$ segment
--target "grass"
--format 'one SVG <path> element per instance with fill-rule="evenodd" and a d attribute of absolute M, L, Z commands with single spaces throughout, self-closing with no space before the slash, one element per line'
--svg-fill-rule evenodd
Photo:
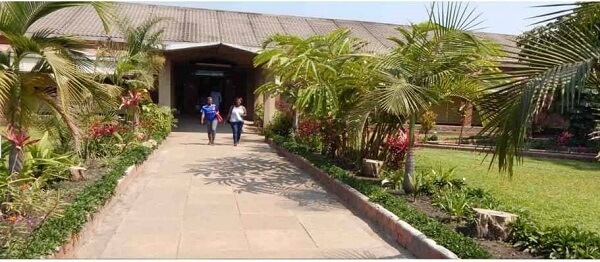
<path fill-rule="evenodd" d="M 512 179 L 506 174 L 498 173 L 495 166 L 489 171 L 488 167 L 491 156 L 483 161 L 485 153 L 438 149 L 421 148 L 416 151 L 416 162 L 418 168 L 442 166 L 446 168 L 457 167 L 454 175 L 458 178 L 465 178 L 468 185 L 488 190 L 506 205 L 517 208 L 522 208 L 530 213 L 532 219 L 544 226 L 557 226 L 564 225 L 579 226 L 583 229 L 600 232 L 600 219 L 597 214 L 600 209 L 600 198 L 596 197 L 600 189 L 600 163 L 538 158 L 525 158 L 523 165 L 515 167 L 515 171 Z"/>

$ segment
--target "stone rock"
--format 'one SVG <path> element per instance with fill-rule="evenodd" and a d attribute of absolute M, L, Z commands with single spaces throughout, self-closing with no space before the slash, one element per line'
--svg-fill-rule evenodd
<path fill-rule="evenodd" d="M 498 211 L 486 209 L 473 208 L 476 214 L 475 223 L 475 230 L 474 230 L 476 237 L 481 238 L 492 240 L 500 240 L 505 241 L 508 237 L 512 230 L 512 223 L 515 222 L 518 216 L 514 214 Z"/>
<path fill-rule="evenodd" d="M 381 186 L 384 187 L 392 187 L 393 185 L 392 181 L 390 181 L 390 180 L 386 178 L 387 179 L 383 179 L 381 182 Z"/>
<path fill-rule="evenodd" d="M 362 168 L 361 173 L 366 176 L 375 177 L 379 177 L 379 174 L 383 165 L 383 161 L 376 160 L 370 159 L 363 159 L 362 162 Z"/>
<path fill-rule="evenodd" d="M 69 169 L 71 173 L 71 180 L 74 181 L 79 181 L 85 179 L 85 178 L 84 174 L 87 169 L 83 167 L 79 167 L 75 166 L 73 167 L 69 167 Z"/>

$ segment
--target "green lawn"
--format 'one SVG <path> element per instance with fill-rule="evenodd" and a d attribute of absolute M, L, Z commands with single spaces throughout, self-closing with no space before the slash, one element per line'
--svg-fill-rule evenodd
<path fill-rule="evenodd" d="M 485 153 L 479 153 L 451 150 L 420 148 L 417 152 L 416 162 L 418 167 L 437 166 L 441 165 L 447 168 L 456 166 L 455 176 L 459 178 L 464 177 L 469 185 L 489 190 L 493 194 L 507 205 L 528 210 L 531 214 L 533 219 L 543 225 L 577 225 L 589 230 L 600 232 L 600 183 L 600 163 L 536 158 L 525 158 L 524 164 L 515 168 L 515 174 L 511 180 L 507 174 L 499 174 L 495 165 L 492 170 L 488 171 L 489 161 L 491 155 L 482 163 Z"/>

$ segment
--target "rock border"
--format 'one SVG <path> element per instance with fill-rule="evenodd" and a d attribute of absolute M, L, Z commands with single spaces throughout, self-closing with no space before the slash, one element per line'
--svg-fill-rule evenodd
<path fill-rule="evenodd" d="M 74 250 L 80 245 L 80 239 L 85 239 L 93 234 L 94 228 L 98 225 L 98 221 L 102 221 L 105 215 L 103 211 L 111 208 L 117 201 L 120 195 L 124 193 L 134 180 L 142 174 L 144 170 L 144 165 L 157 151 L 159 147 L 155 147 L 150 155 L 141 163 L 129 166 L 124 172 L 124 176 L 119 179 L 113 195 L 110 198 L 105 204 L 93 212 L 88 214 L 87 221 L 82 229 L 78 233 L 73 233 L 66 243 L 58 247 L 53 254 L 46 257 L 46 259 L 70 259 L 74 258 Z"/>
<path fill-rule="evenodd" d="M 280 146 L 276 144 L 270 139 L 266 139 L 266 143 L 272 148 L 284 156 L 295 165 L 307 173 L 327 190 L 335 194 L 349 206 L 353 210 L 371 221 L 388 234 L 391 238 L 418 258 L 425 259 L 458 259 L 458 256 L 451 251 L 444 247 L 439 245 L 434 241 L 380 205 L 369 201 L 369 198 L 353 188 L 329 176 L 324 172 L 302 157 L 292 153 Z"/>

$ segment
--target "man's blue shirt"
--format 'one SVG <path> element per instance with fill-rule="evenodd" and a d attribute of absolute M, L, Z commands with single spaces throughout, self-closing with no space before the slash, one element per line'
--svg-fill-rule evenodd
<path fill-rule="evenodd" d="M 206 105 L 202 106 L 201 111 L 203 115 L 204 113 L 205 120 L 210 121 L 212 121 L 216 119 L 216 114 L 218 110 L 218 107 L 214 104 L 210 104 L 212 105 Z"/>

